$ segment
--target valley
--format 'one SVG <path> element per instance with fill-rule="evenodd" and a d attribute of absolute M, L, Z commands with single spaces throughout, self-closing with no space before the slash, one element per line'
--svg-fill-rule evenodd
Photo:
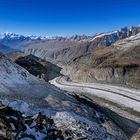
<path fill-rule="evenodd" d="M 90 101 L 99 105 L 100 105 L 100 107 L 106 108 L 117 114 L 123 118 L 125 118 L 129 120 L 135 120 L 135 122 L 133 126 L 132 123 L 126 123 L 124 120 L 120 125 L 120 120 L 114 119 L 112 120 L 116 120 L 118 121 L 114 121 L 124 129 L 126 126 L 128 130 L 127 130 L 129 134 L 132 133 L 133 133 L 138 129 L 140 121 L 140 112 L 139 108 L 140 100 L 140 93 L 139 91 L 121 87 L 114 86 L 102 84 L 93 83 L 95 84 L 87 83 L 74 83 L 70 81 L 67 81 L 67 78 L 63 77 L 59 77 L 49 82 L 60 88 L 67 91 L 75 93 L 71 95 L 73 95 L 83 97 L 89 99 L 90 99 Z M 111 114 L 108 116 L 113 117 Z M 135 129 L 135 123 L 137 124 Z"/>
<path fill-rule="evenodd" d="M 0 140 L 140 140 L 140 0 L 0 0 Z"/>
<path fill-rule="evenodd" d="M 52 37 L 52 38 L 32 36 L 26 36 L 10 33 L 6 33 L 0 36 L 0 44 L 2 44 L 0 58 L 0 99 L 2 105 L 9 106 L 27 115 L 34 115 L 41 111 L 48 116 L 52 116 L 57 127 L 63 127 L 78 121 L 85 123 L 86 126 L 81 125 L 77 128 L 75 125 L 70 125 L 69 130 L 72 131 L 71 139 L 86 138 L 84 139 L 114 140 L 127 140 L 132 138 L 135 133 L 139 130 L 140 126 L 140 44 L 140 26 L 134 27 L 125 27 L 111 32 L 96 34 L 92 36 L 88 36 L 84 35 L 80 36 L 76 35 L 71 37 Z M 93 129 L 92 133 L 85 129 L 87 125 L 89 129 Z M 37 140 L 42 140 L 39 136 L 35 136 Z M 76 131 L 76 136 L 74 131 Z"/>

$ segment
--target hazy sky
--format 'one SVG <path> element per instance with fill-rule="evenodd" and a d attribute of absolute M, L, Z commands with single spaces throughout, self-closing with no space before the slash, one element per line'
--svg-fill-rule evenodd
<path fill-rule="evenodd" d="M 92 35 L 95 33 L 100 32 L 111 31 L 119 28 L 125 26 L 136 25 L 140 24 L 140 0 L 0 0 L 0 33 L 7 32 L 11 32 L 23 34 L 50 35 L 48 36 L 60 35 L 67 36 L 77 34 L 83 34 Z"/>

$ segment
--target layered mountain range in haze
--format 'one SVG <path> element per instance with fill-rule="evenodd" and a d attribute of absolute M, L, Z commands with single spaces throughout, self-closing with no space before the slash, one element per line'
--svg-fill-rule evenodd
<path fill-rule="evenodd" d="M 115 31 L 104 33 L 98 33 L 92 36 L 80 35 L 76 35 L 69 37 L 62 37 L 58 36 L 54 37 L 48 37 L 40 36 L 30 35 L 26 36 L 13 33 L 7 32 L 3 34 L 0 34 L 0 43 L 2 43 L 2 44 L 10 47 L 16 49 L 22 49 L 20 48 L 25 47 L 31 43 L 37 43 L 49 41 L 53 40 L 54 41 L 60 41 L 65 42 L 63 41 L 80 42 L 91 42 L 95 40 L 97 38 L 104 37 L 106 45 L 110 45 L 110 43 L 113 43 L 118 40 L 121 39 L 128 37 L 132 35 L 134 35 L 138 33 L 140 29 L 140 26 L 135 27 L 133 26 L 129 27 L 125 27 Z"/>
<path fill-rule="evenodd" d="M 107 82 L 117 84 L 129 85 L 129 86 L 137 88 L 139 87 L 139 81 L 138 77 L 139 73 L 139 40 L 140 26 L 135 27 L 128 27 L 122 28 L 118 30 L 110 32 L 97 34 L 93 36 L 86 36 L 84 35 L 80 36 L 76 35 L 71 37 L 57 37 L 49 38 L 45 37 L 29 36 L 18 35 L 11 33 L 6 33 L 0 36 L 0 43 L 6 47 L 1 47 L 1 50 L 6 53 L 8 52 L 22 51 L 27 55 L 31 54 L 50 62 L 58 65 L 62 68 L 61 73 L 68 76 L 73 80 L 79 81 L 94 82 Z M 130 56 L 129 53 L 133 53 Z"/>

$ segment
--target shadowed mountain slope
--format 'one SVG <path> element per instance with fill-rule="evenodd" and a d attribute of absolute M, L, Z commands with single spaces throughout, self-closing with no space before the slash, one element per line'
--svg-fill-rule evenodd
<path fill-rule="evenodd" d="M 20 57 L 15 60 L 15 64 L 16 63 L 23 67 L 27 70 L 32 74 L 39 77 L 40 78 L 45 79 L 43 80 L 47 81 L 51 80 L 59 76 L 61 76 L 60 72 L 61 70 L 61 68 L 51 63 L 41 59 L 37 57 L 32 55 L 27 55 L 29 56 Z"/>

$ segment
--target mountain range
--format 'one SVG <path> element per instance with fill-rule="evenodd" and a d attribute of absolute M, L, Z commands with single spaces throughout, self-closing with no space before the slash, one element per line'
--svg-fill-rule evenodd
<path fill-rule="evenodd" d="M 8 46 L 12 48 L 20 50 L 25 47 L 29 46 L 30 44 L 37 43 L 45 43 L 51 41 L 55 41 L 53 43 L 56 41 L 60 42 L 68 42 L 69 44 L 69 40 L 71 42 L 92 42 L 100 38 L 104 38 L 104 45 L 109 45 L 120 39 L 121 39 L 137 34 L 139 31 L 140 33 L 140 26 L 135 27 L 133 26 L 129 27 L 125 27 L 115 31 L 103 33 L 99 33 L 92 36 L 82 35 L 76 35 L 69 37 L 63 37 L 59 36 L 51 37 L 40 36 L 30 35 L 21 35 L 13 33 L 8 32 L 1 34 L 0 35 L 0 43 L 6 46 Z"/>
<path fill-rule="evenodd" d="M 139 63 L 140 57 L 139 59 L 140 48 L 139 50 L 140 42 L 140 26 L 134 27 L 128 28 L 126 27 L 116 31 L 95 35 L 92 39 L 88 37 L 85 39 L 78 41 L 70 39 L 72 38 L 63 39 L 59 40 L 55 39 L 37 43 L 35 45 L 34 43 L 25 48 L 24 51 L 27 54 L 32 54 L 38 57 L 46 60 L 58 65 L 62 68 L 62 73 L 68 76 L 72 80 L 79 82 L 96 82 L 118 84 L 125 86 L 128 86 L 138 88 L 140 87 L 139 77 Z"/>
<path fill-rule="evenodd" d="M 139 46 L 140 26 L 135 27 L 125 27 L 111 32 L 96 34 L 93 36 L 88 36 L 84 35 L 80 36 L 77 35 L 69 37 L 53 37 L 51 38 L 47 37 L 27 36 L 19 35 L 11 33 L 6 33 L 0 36 L 0 43 L 5 46 L 1 47 L 2 52 L 8 52 L 9 57 L 19 57 L 19 51 L 16 55 L 15 49 L 23 52 L 27 55 L 31 54 L 46 61 L 50 62 L 57 65 L 62 68 L 61 73 L 70 77 L 72 80 L 90 82 L 107 82 L 117 84 L 121 84 L 125 86 L 129 86 L 139 88 Z M 11 52 L 15 52 L 11 56 Z M 133 55 L 130 53 L 133 52 Z"/>
<path fill-rule="evenodd" d="M 102 87 L 103 84 L 108 84 L 120 86 L 122 91 L 124 87 L 133 88 L 135 90 L 140 88 L 140 26 L 135 27 L 125 27 L 114 31 L 96 34 L 92 36 L 80 35 L 76 35 L 69 37 L 44 37 L 31 35 L 29 36 L 20 35 L 12 33 L 5 33 L 0 35 L 0 59 L 0 101 L 4 104 L 9 106 L 10 105 L 20 111 L 23 109 L 25 114 L 33 114 L 40 110 L 48 115 L 54 116 L 56 124 L 61 127 L 67 124 L 75 122 L 76 124 L 69 128 L 72 133 L 73 131 L 78 132 L 75 136 L 77 138 L 83 134 L 88 138 L 111 139 L 109 140 L 120 139 L 129 139 L 140 126 L 139 123 L 139 112 L 134 112 L 132 107 L 125 108 L 119 104 L 111 103 L 109 107 L 101 107 L 93 99 L 99 99 L 96 101 L 105 101 L 102 99 L 94 98 L 90 96 L 84 91 L 87 96 L 78 94 L 72 91 L 71 87 L 79 93 L 79 89 L 84 90 L 81 85 L 94 83 L 98 84 Z M 70 82 L 82 84 L 77 88 L 71 85 L 66 85 L 69 90 L 67 92 L 51 84 L 51 80 L 55 82 L 56 77 L 61 76 Z M 139 103 L 139 100 L 132 97 L 127 97 L 127 95 L 121 95 L 115 92 L 115 95 L 124 98 L 127 100 Z M 94 127 L 92 133 L 86 129 L 80 126 L 85 123 L 91 131 L 91 123 Z M 129 112 L 134 117 L 124 117 Z M 96 89 L 100 93 L 105 92 L 104 90 Z M 110 91 L 106 91 L 109 95 L 114 94 Z M 111 121 L 115 118 L 117 123 Z M 127 127 L 128 127 L 126 131 L 121 129 Z M 127 90 L 131 96 L 131 90 Z M 62 88 L 64 84 L 59 83 Z M 140 97 L 136 93 L 135 97 Z M 123 114 L 122 110 L 127 112 Z M 111 117 L 105 114 L 111 114 Z M 107 102 L 102 103 L 110 103 L 107 99 Z M 113 111 L 109 109 L 113 107 Z M 77 129 L 77 122 L 79 122 Z M 117 125 L 121 123 L 123 125 Z M 120 113 L 119 115 L 115 112 Z"/>

